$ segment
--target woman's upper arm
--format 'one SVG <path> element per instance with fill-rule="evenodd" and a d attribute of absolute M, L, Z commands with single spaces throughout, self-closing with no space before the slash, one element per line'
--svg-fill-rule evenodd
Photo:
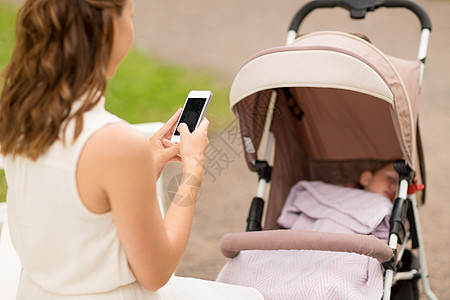
<path fill-rule="evenodd" d="M 164 284 L 168 279 L 173 271 L 167 262 L 170 261 L 170 246 L 158 204 L 156 192 L 156 176 L 151 149 L 146 137 L 125 124 L 112 124 L 100 130 L 91 139 L 86 146 L 80 159 L 80 165 L 85 162 L 83 169 L 92 172 L 89 178 L 94 178 L 98 188 L 107 199 L 123 246 L 132 269 L 139 282 L 148 288 L 155 290 Z"/>

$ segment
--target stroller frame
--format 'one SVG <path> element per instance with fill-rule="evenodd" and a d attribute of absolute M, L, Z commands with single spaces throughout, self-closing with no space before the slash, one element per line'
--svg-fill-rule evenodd
<path fill-rule="evenodd" d="M 394 281 L 421 279 L 424 294 L 430 299 L 437 299 L 430 287 L 422 234 L 421 230 L 417 199 L 415 194 L 408 195 L 408 188 L 413 182 L 415 175 L 406 161 L 401 160 L 394 163 L 394 167 L 399 175 L 399 189 L 398 196 L 395 201 L 390 223 L 390 230 L 388 243 L 394 254 L 390 262 L 383 264 L 385 268 L 385 276 L 383 296 L 384 300 L 391 299 L 391 291 Z M 417 4 L 408 0 L 314 0 L 303 6 L 294 17 L 288 31 L 286 45 L 291 44 L 297 36 L 300 24 L 309 13 L 318 8 L 325 8 L 340 7 L 348 10 L 352 19 L 363 19 L 366 13 L 384 7 L 406 8 L 411 11 L 419 18 L 421 25 L 421 32 L 419 48 L 417 57 L 420 61 L 419 86 L 421 86 L 431 29 L 431 21 L 426 12 Z M 274 136 L 270 129 L 277 97 L 277 92 L 274 88 L 272 92 L 263 134 L 267 135 L 264 160 L 253 160 L 253 170 L 259 174 L 259 182 L 256 196 L 252 202 L 247 221 L 247 231 L 257 231 L 262 230 L 261 221 L 262 219 L 266 186 L 270 181 L 271 169 L 269 162 L 272 155 Z M 412 240 L 413 249 L 418 249 L 418 253 L 420 265 L 420 270 L 415 269 L 405 272 L 396 272 L 399 263 L 402 259 L 406 246 Z M 405 224 L 408 219 L 411 228 L 405 231 Z M 421 172 L 424 181 L 424 171 L 422 165 Z M 397 244 L 402 245 L 397 253 Z"/>

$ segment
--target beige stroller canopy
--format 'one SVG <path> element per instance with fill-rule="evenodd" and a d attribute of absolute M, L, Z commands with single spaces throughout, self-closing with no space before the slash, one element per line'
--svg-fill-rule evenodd
<path fill-rule="evenodd" d="M 275 220 L 281 209 L 290 187 L 299 180 L 321 180 L 332 183 L 354 183 L 362 171 L 373 168 L 380 162 L 403 158 L 415 172 L 420 170 L 422 164 L 418 162 L 418 150 L 421 146 L 417 139 L 417 120 L 420 64 L 419 60 L 410 61 L 387 56 L 365 39 L 352 34 L 337 32 L 316 32 L 299 37 L 287 46 L 273 48 L 256 54 L 243 66 L 236 76 L 230 92 L 231 108 L 239 122 L 248 165 L 252 169 L 261 140 L 272 91 L 276 91 L 276 100 L 271 127 L 275 139 L 276 148 L 268 213 L 266 217 L 266 229 L 275 228 Z"/>

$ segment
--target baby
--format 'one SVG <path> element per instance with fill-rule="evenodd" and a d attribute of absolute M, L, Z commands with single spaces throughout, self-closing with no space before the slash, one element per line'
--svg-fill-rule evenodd
<path fill-rule="evenodd" d="M 365 190 L 369 192 L 380 194 L 385 196 L 393 202 L 396 196 L 397 191 L 398 187 L 399 177 L 393 166 L 392 161 L 379 167 L 371 171 L 364 171 L 360 176 L 359 183 L 361 187 Z"/>

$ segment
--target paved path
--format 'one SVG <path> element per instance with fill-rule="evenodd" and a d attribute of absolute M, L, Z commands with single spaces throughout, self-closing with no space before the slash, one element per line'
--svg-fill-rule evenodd
<path fill-rule="evenodd" d="M 136 0 L 136 45 L 165 60 L 197 69 L 202 68 L 213 70 L 224 80 L 230 83 L 242 63 L 253 54 L 263 49 L 284 44 L 288 25 L 292 16 L 305 1 L 291 0 L 276 1 L 260 0 L 234 0 L 220 1 L 198 0 L 187 1 L 179 0 Z M 420 108 L 420 118 L 426 154 L 428 177 L 428 203 L 421 210 L 421 214 L 432 287 L 438 297 L 450 300 L 450 258 L 448 254 L 450 246 L 450 208 L 446 195 L 450 187 L 450 161 L 447 154 L 450 147 L 450 20 L 450 1 L 421 0 L 420 4 L 428 11 L 433 23 L 433 29 L 422 92 Z M 177 273 L 182 275 L 214 279 L 224 262 L 218 250 L 218 241 L 224 232 L 243 230 L 249 203 L 256 190 L 256 177 L 246 169 L 243 158 L 229 150 L 229 155 L 235 160 L 214 183 L 211 178 L 206 180 L 198 208 L 191 239 L 185 256 Z M 381 9 L 375 14 L 369 14 L 365 22 L 350 21 L 345 10 L 335 9 L 314 13 L 306 19 L 302 32 L 326 29 L 335 29 L 350 32 L 364 32 L 371 38 L 372 42 L 388 54 L 406 58 L 416 58 L 420 24 L 410 12 L 396 9 Z M 225 151 L 227 147 L 217 136 L 211 141 Z M 165 178 L 172 178 L 169 171 Z"/>

